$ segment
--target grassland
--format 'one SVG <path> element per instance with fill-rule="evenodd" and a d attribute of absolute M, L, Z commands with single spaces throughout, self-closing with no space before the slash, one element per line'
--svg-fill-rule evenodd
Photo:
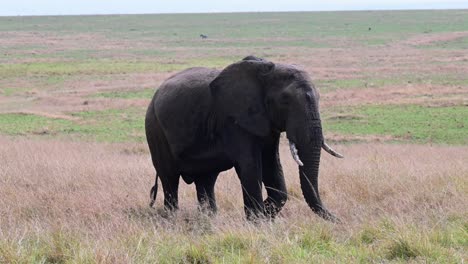
<path fill-rule="evenodd" d="M 290 199 L 278 220 L 256 224 L 245 222 L 241 199 L 232 199 L 242 193 L 237 178 L 232 171 L 221 176 L 216 188 L 220 213 L 214 218 L 197 212 L 194 187 L 181 184 L 181 212 L 169 218 L 159 209 L 155 210 L 148 208 L 148 188 L 153 170 L 145 147 L 139 144 L 110 144 L 24 139 L 0 138 L 0 158 L 5 162 L 0 171 L 0 188 L 3 198 L 0 202 L 1 222 L 0 256 L 5 263 L 47 262 L 78 263 L 150 263 L 199 262 L 203 263 L 242 262 L 264 263 L 357 262 L 420 262 L 459 263 L 466 258 L 467 232 L 465 195 L 467 167 L 463 162 L 467 157 L 466 147 L 456 147 L 372 144 L 359 144 L 340 146 L 340 150 L 348 155 L 344 161 L 324 156 L 322 174 L 322 192 L 328 207 L 341 217 L 344 223 L 336 225 L 322 221 L 311 212 L 303 201 L 294 161 L 290 158 L 287 144 L 280 149 L 287 180 Z M 158 196 L 158 206 L 163 198 Z"/>
<path fill-rule="evenodd" d="M 0 17 L 0 205 L 0 263 L 357 263 L 464 263 L 468 256 L 467 187 L 468 161 L 468 55 L 465 44 L 468 37 L 468 10 L 445 11 L 402 11 L 147 15 L 36 17 Z M 321 108 L 326 136 L 346 158 L 339 160 L 323 155 L 320 186 L 325 204 L 343 220 L 343 224 L 332 224 L 317 218 L 308 208 L 302 197 L 296 167 L 288 154 L 287 144 L 283 141 L 280 151 L 290 199 L 275 222 L 248 223 L 244 220 L 240 185 L 233 171 L 223 173 L 215 187 L 220 213 L 213 217 L 198 213 L 193 185 L 181 184 L 179 213 L 169 217 L 162 209 L 162 190 L 158 195 L 156 209 L 148 208 L 149 190 L 155 177 L 144 138 L 144 113 L 153 92 L 162 81 L 178 70 L 194 66 L 221 68 L 249 54 L 261 56 L 276 62 L 296 64 L 308 71 L 321 93 Z M 199 39 L 200 34 L 208 35 L 208 39 Z"/>
<path fill-rule="evenodd" d="M 467 127 L 467 109 L 465 106 L 445 107 L 427 107 L 415 105 L 374 105 L 372 106 L 362 106 L 351 109 L 339 109 L 336 114 L 327 117 L 326 128 L 332 131 L 357 135 L 388 135 L 394 137 L 395 140 L 406 141 L 411 141 L 423 143 L 436 143 L 459 144 L 465 145 L 468 144 Z"/>

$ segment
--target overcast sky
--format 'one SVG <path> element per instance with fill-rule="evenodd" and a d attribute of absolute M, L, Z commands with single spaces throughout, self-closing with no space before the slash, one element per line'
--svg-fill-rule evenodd
<path fill-rule="evenodd" d="M 269 11 L 310 11 L 333 10 L 367 10 L 390 9 L 464 9 L 468 8 L 468 0 L 359 0 L 355 1 L 349 0 L 329 0 L 327 1 L 315 0 L 232 0 L 228 1 L 216 0 L 0 0 L 0 16 L 33 15 L 58 15 L 81 14 L 128 14 L 151 13 L 184 13 L 217 12 L 246 12 Z"/>

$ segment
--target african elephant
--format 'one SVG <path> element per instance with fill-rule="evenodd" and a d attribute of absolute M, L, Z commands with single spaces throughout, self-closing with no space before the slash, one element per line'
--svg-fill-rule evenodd
<path fill-rule="evenodd" d="M 337 220 L 322 204 L 318 190 L 318 178 L 320 157 L 322 148 L 336 157 L 342 157 L 327 145 L 323 137 L 318 103 L 319 95 L 306 72 L 291 65 L 277 64 L 249 55 L 241 61 L 231 64 L 221 71 L 213 69 L 199 67 L 187 69 L 168 78 L 156 92 L 147 110 L 145 122 L 146 135 L 153 164 L 157 172 L 155 184 L 151 191 L 151 207 L 156 197 L 158 176 L 161 180 L 164 193 L 164 205 L 166 209 L 178 209 L 178 187 L 180 175 L 187 184 L 195 182 L 199 202 L 216 212 L 214 189 L 215 182 L 219 173 L 234 167 L 242 185 L 245 212 L 248 219 L 264 216 L 275 217 L 287 200 L 287 192 L 278 152 L 280 133 L 285 130 L 294 160 L 298 163 L 301 188 L 306 201 L 312 210 L 325 219 Z M 262 193 L 262 182 L 266 187 L 268 198 L 263 202 Z"/>

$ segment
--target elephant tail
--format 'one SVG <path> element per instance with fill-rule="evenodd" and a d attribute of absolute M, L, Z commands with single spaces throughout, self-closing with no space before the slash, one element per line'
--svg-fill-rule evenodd
<path fill-rule="evenodd" d="M 154 186 L 151 188 L 150 195 L 150 207 L 154 207 L 153 206 L 155 202 L 157 193 L 158 185 L 158 173 L 156 173 L 156 177 Z"/>

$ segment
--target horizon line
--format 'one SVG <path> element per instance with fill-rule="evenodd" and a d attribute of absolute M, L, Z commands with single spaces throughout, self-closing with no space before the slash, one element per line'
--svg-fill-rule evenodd
<path fill-rule="evenodd" d="M 156 13 L 158 12 L 150 13 L 94 13 L 72 14 L 54 14 L 24 15 L 20 14 L 16 15 L 0 15 L 0 17 L 33 17 L 68 16 L 102 16 L 125 15 L 172 15 L 195 14 L 232 14 L 241 13 L 245 14 L 254 13 L 300 13 L 337 12 L 359 12 L 382 11 L 441 11 L 464 10 L 468 10 L 468 7 L 464 8 L 452 8 L 448 7 L 446 8 L 408 8 L 380 9 L 376 8 L 372 9 L 346 9 L 338 10 L 340 9 L 332 10 L 295 10 L 273 11 L 217 11 L 195 12 L 166 12 Z"/>

